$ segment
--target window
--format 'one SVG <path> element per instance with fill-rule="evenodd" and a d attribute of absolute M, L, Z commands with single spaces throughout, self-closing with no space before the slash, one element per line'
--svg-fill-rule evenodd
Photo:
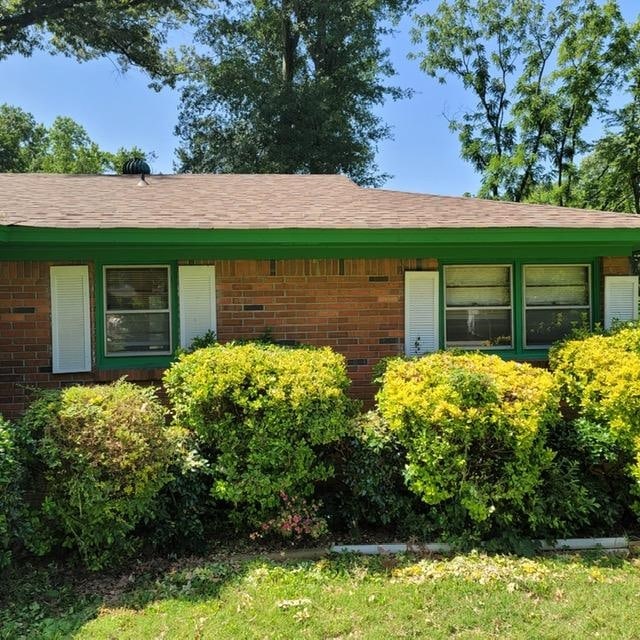
<path fill-rule="evenodd" d="M 525 347 L 531 348 L 546 347 L 569 334 L 575 328 L 590 327 L 590 270 L 588 265 L 529 265 L 524 267 Z"/>
<path fill-rule="evenodd" d="M 157 266 L 104 266 L 105 320 L 105 355 L 112 356 L 170 354 L 172 350 L 171 331 L 170 293 L 170 270 L 168 266 Z"/>
<path fill-rule="evenodd" d="M 511 267 L 507 265 L 471 265 L 467 266 L 448 266 L 444 267 L 445 283 L 445 347 L 480 348 L 484 349 L 509 348 L 513 347 L 512 330 L 512 300 Z"/>

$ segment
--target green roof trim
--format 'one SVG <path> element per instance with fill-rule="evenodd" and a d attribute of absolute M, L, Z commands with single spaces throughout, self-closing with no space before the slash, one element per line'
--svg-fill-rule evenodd
<path fill-rule="evenodd" d="M 459 257 L 462 250 L 469 253 L 470 259 L 485 255 L 487 250 L 504 252 L 511 255 L 515 249 L 520 253 L 530 251 L 538 255 L 558 255 L 558 251 L 583 254 L 586 248 L 597 249 L 598 255 L 628 255 L 640 249 L 640 229 L 578 228 L 460 228 L 410 229 L 222 229 L 68 229 L 8 226 L 0 227 L 0 259 L 78 259 L 110 257 L 119 252 L 134 253 L 145 259 L 158 255 L 166 259 L 192 259 L 216 257 L 220 259 L 247 258 L 259 259 L 294 258 L 423 257 L 436 250 L 439 256 Z"/>

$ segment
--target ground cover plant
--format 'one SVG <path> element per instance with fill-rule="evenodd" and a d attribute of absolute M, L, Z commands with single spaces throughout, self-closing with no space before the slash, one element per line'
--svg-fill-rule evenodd
<path fill-rule="evenodd" d="M 473 553 L 449 558 L 332 556 L 315 560 L 278 563 L 262 558 L 236 558 L 226 555 L 142 564 L 121 574 L 110 574 L 99 577 L 73 574 L 51 567 L 31 568 L 7 575 L 0 589 L 0 638 L 9 640 L 66 638 L 109 639 L 183 638 L 214 639 L 364 638 L 368 640 L 394 638 L 498 638 L 502 639 L 609 638 L 618 640 L 637 638 L 637 595 L 640 590 L 640 561 L 606 556 L 561 556 L 542 558 L 521 558 Z"/>
<path fill-rule="evenodd" d="M 312 497 L 317 483 L 331 477 L 334 469 L 323 455 L 323 448 L 348 434 L 355 404 L 345 394 L 349 385 L 344 357 L 327 348 L 288 348 L 271 344 L 216 344 L 184 355 L 166 372 L 164 380 L 175 423 L 197 434 L 203 454 L 211 464 L 213 497 L 233 508 L 232 518 L 238 526 L 254 529 L 278 516 L 284 495 L 295 500 Z"/>

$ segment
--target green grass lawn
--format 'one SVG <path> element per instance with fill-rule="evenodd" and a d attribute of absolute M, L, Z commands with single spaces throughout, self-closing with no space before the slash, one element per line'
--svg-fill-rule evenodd
<path fill-rule="evenodd" d="M 214 558 L 142 565 L 127 574 L 95 577 L 66 574 L 52 567 L 19 571 L 4 581 L 0 613 L 0 637 L 15 640 L 26 638 L 136 639 L 207 639 L 320 638 L 324 639 L 463 638 L 639 639 L 640 560 L 603 557 L 562 556 L 532 559 L 471 554 L 447 559 L 336 557 L 313 561 L 278 564 L 263 560 L 233 561 Z"/>

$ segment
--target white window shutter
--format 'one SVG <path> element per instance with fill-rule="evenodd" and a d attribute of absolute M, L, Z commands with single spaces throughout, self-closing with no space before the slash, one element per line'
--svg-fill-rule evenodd
<path fill-rule="evenodd" d="M 614 321 L 620 321 L 624 322 L 638 319 L 638 276 L 605 276 L 605 293 L 604 316 L 604 325 L 605 329 L 610 329 Z"/>
<path fill-rule="evenodd" d="M 182 347 L 188 348 L 195 337 L 201 336 L 210 331 L 216 332 L 215 267 L 210 265 L 200 266 L 185 266 L 179 266 L 179 295 L 180 317 L 180 343 Z"/>
<path fill-rule="evenodd" d="M 405 354 L 410 355 L 420 355 L 424 353 L 437 351 L 439 347 L 439 311 L 438 300 L 439 296 L 438 277 L 438 272 L 405 272 Z"/>
<path fill-rule="evenodd" d="M 90 300 L 88 266 L 80 265 L 77 266 L 50 266 L 51 304 L 52 334 L 52 373 L 86 372 L 91 370 Z"/>

